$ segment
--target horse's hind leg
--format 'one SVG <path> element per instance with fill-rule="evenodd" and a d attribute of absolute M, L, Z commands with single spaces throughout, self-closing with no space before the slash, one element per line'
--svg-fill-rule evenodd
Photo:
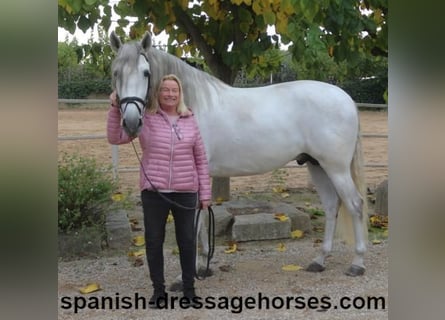
<path fill-rule="evenodd" d="M 326 258 L 332 250 L 336 223 L 336 218 L 339 207 L 340 201 L 334 186 L 329 178 L 323 168 L 317 165 L 307 162 L 307 165 L 314 185 L 317 191 L 324 209 L 325 211 L 325 226 L 324 239 L 321 252 L 306 269 L 307 271 L 316 272 L 322 272 L 325 268 L 325 260 Z"/>
<path fill-rule="evenodd" d="M 364 261 L 364 257 L 367 247 L 366 231 L 367 223 L 364 219 L 366 219 L 365 215 L 363 211 L 364 207 L 363 199 L 356 187 L 349 172 L 345 173 L 330 174 L 330 177 L 344 206 L 345 206 L 352 218 L 352 224 L 354 233 L 355 245 L 355 254 L 351 266 L 346 272 L 347 275 L 354 276 L 361 275 L 365 272 Z"/>

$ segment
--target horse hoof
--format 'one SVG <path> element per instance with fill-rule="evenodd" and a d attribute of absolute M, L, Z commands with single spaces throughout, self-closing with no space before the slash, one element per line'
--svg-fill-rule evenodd
<path fill-rule="evenodd" d="M 183 291 L 183 287 L 182 282 L 174 282 L 174 284 L 173 282 L 169 288 L 169 291 L 174 292 L 181 292 Z"/>
<path fill-rule="evenodd" d="M 213 276 L 214 273 L 213 272 L 211 269 L 204 268 L 200 268 L 198 271 L 198 276 L 201 277 L 208 277 Z"/>
<path fill-rule="evenodd" d="M 325 270 L 325 267 L 320 264 L 316 262 L 312 262 L 306 269 L 306 271 L 313 272 L 321 272 Z"/>
<path fill-rule="evenodd" d="M 347 271 L 345 273 L 346 275 L 354 277 L 356 276 L 360 276 L 364 274 L 365 273 L 365 269 L 366 268 L 355 265 L 351 265 Z"/>

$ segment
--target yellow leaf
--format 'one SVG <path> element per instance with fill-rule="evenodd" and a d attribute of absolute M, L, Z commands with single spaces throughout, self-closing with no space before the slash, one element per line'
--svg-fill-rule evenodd
<path fill-rule="evenodd" d="M 167 218 L 167 223 L 169 223 L 173 222 L 174 219 L 172 213 L 170 212 Z"/>
<path fill-rule="evenodd" d="M 96 291 L 101 290 L 101 289 L 98 283 L 89 283 L 91 284 L 87 284 L 86 286 L 79 289 L 80 293 L 85 294 L 91 293 Z"/>
<path fill-rule="evenodd" d="M 274 216 L 274 218 L 282 222 L 289 220 L 289 217 L 287 216 L 283 213 L 275 213 Z"/>
<path fill-rule="evenodd" d="M 142 246 L 146 243 L 145 242 L 144 236 L 138 236 L 134 237 L 132 241 L 135 246 Z"/>
<path fill-rule="evenodd" d="M 286 247 L 284 243 L 279 243 L 277 249 L 279 252 L 283 252 L 286 251 Z"/>
<path fill-rule="evenodd" d="M 114 194 L 111 197 L 113 201 L 118 202 L 122 201 L 124 198 L 123 194 L 119 192 Z"/>
<path fill-rule="evenodd" d="M 276 186 L 278 187 L 273 187 L 272 190 L 273 192 L 278 193 L 283 193 L 286 189 L 280 186 Z M 260 55 L 259 60 L 260 65 L 263 58 L 264 60 L 264 57 L 261 56 Z"/>
<path fill-rule="evenodd" d="M 131 251 L 128 253 L 128 256 L 133 257 L 139 257 L 145 255 L 145 249 L 139 249 L 141 250 Z"/>
<path fill-rule="evenodd" d="M 174 247 L 172 250 L 172 254 L 174 255 L 178 255 L 179 253 L 179 248 L 178 247 Z"/>
<path fill-rule="evenodd" d="M 374 244 L 380 244 L 381 242 L 381 240 L 375 239 L 373 241 L 372 239 L 372 244 L 376 245 Z"/>
<path fill-rule="evenodd" d="M 297 229 L 291 232 L 291 238 L 296 238 L 298 239 L 303 237 L 304 233 L 302 230 L 299 230 Z"/>
<path fill-rule="evenodd" d="M 224 251 L 227 254 L 235 253 L 237 250 L 237 244 L 235 243 L 233 243 L 229 248 Z"/>
<path fill-rule="evenodd" d="M 298 265 L 290 264 L 288 265 L 284 265 L 282 268 L 283 271 L 297 271 L 302 269 L 304 268 Z"/>
<path fill-rule="evenodd" d="M 223 203 L 224 199 L 221 197 L 217 197 L 215 201 L 216 206 L 217 205 L 221 205 Z"/>
<path fill-rule="evenodd" d="M 285 192 L 284 191 L 281 195 L 282 198 L 286 198 L 290 196 L 289 193 Z"/>

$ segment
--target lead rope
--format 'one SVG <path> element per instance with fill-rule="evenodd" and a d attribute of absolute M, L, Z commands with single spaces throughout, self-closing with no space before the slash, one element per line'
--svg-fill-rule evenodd
<path fill-rule="evenodd" d="M 195 266 L 195 279 L 202 280 L 209 276 L 210 266 L 210 262 L 213 257 L 215 248 L 215 221 L 213 209 L 209 205 L 208 210 L 209 215 L 208 222 L 208 249 L 206 265 L 203 277 L 199 277 L 199 270 L 196 270 L 196 263 Z M 201 212 L 201 208 L 197 213 L 194 228 L 194 240 L 195 258 L 196 262 L 197 248 L 197 242 L 199 226 L 198 225 Z"/>
<path fill-rule="evenodd" d="M 207 277 L 210 269 L 210 262 L 214 254 L 215 242 L 215 224 L 214 213 L 210 205 L 208 208 L 209 217 L 208 222 L 208 245 L 209 251 L 207 257 L 206 265 L 206 269 L 203 278 L 198 275 L 198 270 L 196 270 L 196 263 L 195 266 L 195 275 L 196 279 L 201 280 Z M 140 164 L 145 177 L 155 192 L 163 199 L 169 203 L 183 209 L 190 210 L 197 210 L 197 207 L 188 207 L 178 203 L 168 198 L 164 195 L 156 188 L 148 177 L 146 173 L 139 155 L 134 144 L 133 139 L 131 142 L 134 151 Z M 196 251 L 197 245 L 198 230 L 198 225 L 201 212 L 201 209 L 199 209 L 196 214 L 194 226 L 193 230 L 194 246 L 194 250 L 195 260 L 196 262 L 197 249 Z"/>

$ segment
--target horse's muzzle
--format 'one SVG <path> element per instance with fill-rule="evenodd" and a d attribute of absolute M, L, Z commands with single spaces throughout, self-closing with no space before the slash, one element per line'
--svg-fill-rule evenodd
<path fill-rule="evenodd" d="M 136 137 L 140 132 L 143 124 L 142 119 L 145 108 L 140 108 L 138 104 L 134 101 L 130 101 L 125 104 L 121 104 L 122 122 L 122 126 L 125 132 L 131 137 Z"/>

